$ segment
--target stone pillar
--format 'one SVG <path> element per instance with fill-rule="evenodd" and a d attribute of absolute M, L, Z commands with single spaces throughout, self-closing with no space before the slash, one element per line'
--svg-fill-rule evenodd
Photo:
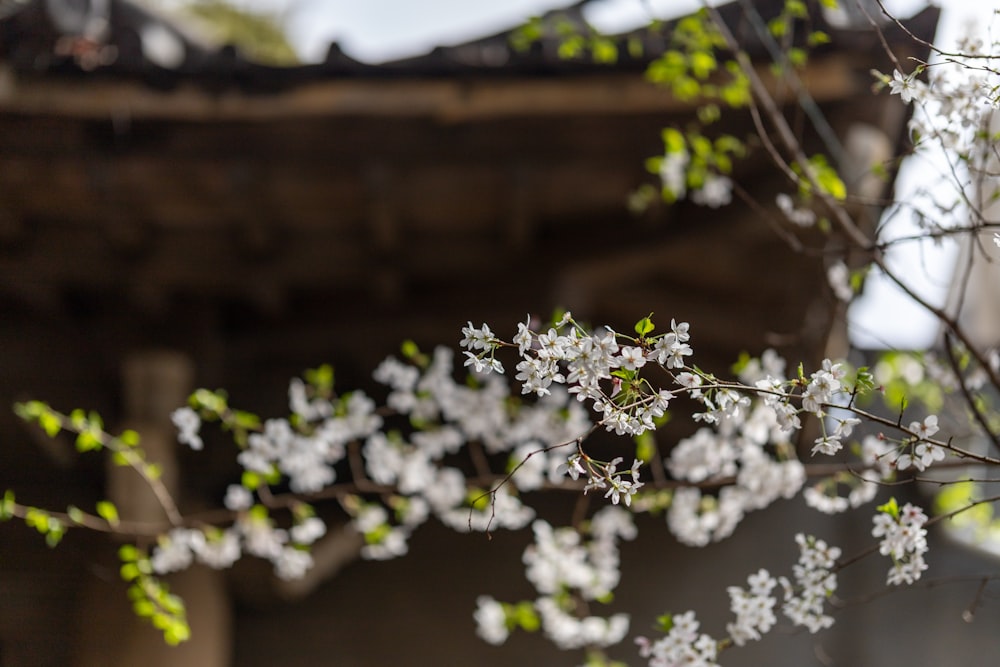
<path fill-rule="evenodd" d="M 192 635 L 189 641 L 176 647 L 165 645 L 160 632 L 144 620 L 135 617 L 125 594 L 126 586 L 120 580 L 88 582 L 83 595 L 75 664 L 79 667 L 102 667 L 108 665 L 142 665 L 146 667 L 173 667 L 180 664 L 201 667 L 229 667 L 232 649 L 232 629 L 231 606 L 222 573 L 200 566 L 195 566 L 184 572 L 164 577 L 171 590 L 184 599 Z M 173 351 L 143 351 L 129 356 L 124 363 L 123 380 L 126 420 L 124 427 L 136 430 L 141 435 L 141 444 L 149 460 L 162 466 L 162 479 L 173 497 L 180 503 L 184 490 L 177 459 L 176 432 L 170 420 L 170 412 L 185 403 L 193 382 L 193 365 L 187 356 Z M 109 464 L 107 495 L 117 506 L 122 520 L 160 522 L 165 520 L 164 512 L 148 486 L 133 469 Z M 117 574 L 118 562 L 107 561 L 108 571 Z"/>

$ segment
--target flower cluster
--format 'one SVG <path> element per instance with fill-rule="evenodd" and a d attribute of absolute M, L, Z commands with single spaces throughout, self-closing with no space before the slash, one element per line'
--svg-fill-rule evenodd
<path fill-rule="evenodd" d="M 253 511 L 242 513 L 234 525 L 224 530 L 216 529 L 206 530 L 183 528 L 176 528 L 160 538 L 153 551 L 150 563 L 155 573 L 164 574 L 185 569 L 195 561 L 216 569 L 226 569 L 240 559 L 244 551 L 248 554 L 272 561 L 278 578 L 287 579 L 301 578 L 314 562 L 307 548 L 326 533 L 326 524 L 317 517 L 304 515 L 290 530 L 276 528 L 260 506 Z"/>
<path fill-rule="evenodd" d="M 928 518 L 920 508 L 909 503 L 899 508 L 893 498 L 888 504 L 879 507 L 879 511 L 873 518 L 872 536 L 881 539 L 879 546 L 880 553 L 891 558 L 893 562 L 887 577 L 887 583 L 892 585 L 911 584 L 919 579 L 922 572 L 928 568 L 923 556 L 928 550 L 925 525 Z"/>
<path fill-rule="evenodd" d="M 642 636 L 636 639 L 641 657 L 649 659 L 649 667 L 715 667 L 718 653 L 718 642 L 709 635 L 699 632 L 700 624 L 693 610 L 667 617 L 668 632 L 665 636 L 654 642 Z"/>
<path fill-rule="evenodd" d="M 180 443 L 187 445 L 194 450 L 201 450 L 203 447 L 203 442 L 199 433 L 201 426 L 201 421 L 200 417 L 196 411 L 189 407 L 182 407 L 175 410 L 171 415 L 171 420 L 177 430 L 177 438 Z"/>
<path fill-rule="evenodd" d="M 180 570 L 195 560 L 226 568 L 244 553 L 271 560 L 279 577 L 300 577 L 313 564 L 308 547 L 323 536 L 327 526 L 309 511 L 294 514 L 292 525 L 278 523 L 266 509 L 272 486 L 285 484 L 299 496 L 323 491 L 337 480 L 337 468 L 351 469 L 353 490 L 337 497 L 363 541 L 362 557 L 383 560 L 407 554 L 410 534 L 431 517 L 458 531 L 533 527 L 535 539 L 523 556 L 527 577 L 539 594 L 536 600 L 508 604 L 481 595 L 474 616 L 482 639 L 501 644 L 514 629 L 540 630 L 561 649 L 599 649 L 622 641 L 629 628 L 628 615 L 594 616 L 588 605 L 608 600 L 620 580 L 618 541 L 636 536 L 629 512 L 664 508 L 669 529 L 685 544 L 699 546 L 730 536 L 747 513 L 797 494 L 805 484 L 806 472 L 792 441 L 808 414 L 817 417 L 823 433 L 813 445 L 813 455 L 840 453 L 860 420 L 846 412 L 858 389 L 849 386 L 845 367 L 826 358 L 814 373 L 786 379 L 784 362 L 773 350 L 741 363 L 738 382 L 724 381 L 689 364 L 691 353 L 689 324 L 672 320 L 668 331 L 655 336 L 651 317 L 637 322 L 634 337 L 606 328 L 590 331 L 568 314 L 536 331 L 529 316 L 506 343 L 488 325 L 464 327 L 462 342 L 471 376 L 461 383 L 454 378 L 453 352 L 440 347 L 428 356 L 410 348 L 407 362 L 388 357 L 373 375 L 388 391 L 383 409 L 361 391 L 336 395 L 330 382 L 294 381 L 289 385 L 290 418 L 246 423 L 237 458 L 245 470 L 242 483 L 229 486 L 224 503 L 236 516 L 230 527 L 210 532 L 179 527 L 163 538 L 152 556 L 156 572 Z M 782 610 L 792 621 L 814 632 L 833 623 L 822 607 L 837 586 L 833 567 L 840 550 L 799 534 L 800 558 L 791 578 L 775 578 L 762 569 L 728 592 L 735 619 L 726 626 L 727 642 L 737 645 L 759 639 L 775 625 L 776 586 L 784 591 Z M 826 512 L 870 502 L 879 483 L 901 467 L 894 449 L 909 446 L 914 457 L 935 456 L 928 439 L 937 428 L 935 417 L 911 424 L 905 441 L 866 437 L 856 453 L 863 462 L 860 474 L 838 473 L 805 489 L 805 502 Z M 600 461 L 588 454 L 584 440 L 598 428 L 620 435 L 649 437 L 680 393 L 699 404 L 696 432 L 672 445 L 662 465 L 678 485 L 666 494 L 649 490 L 640 473 L 650 455 Z M 651 665 L 715 665 L 720 643 L 700 631 L 694 612 L 673 616 L 663 639 L 639 642 Z M 538 519 L 521 494 L 581 481 L 583 492 L 599 491 L 610 502 L 581 527 L 560 528 Z M 886 541 L 903 577 L 922 564 L 922 550 Z M 198 439 L 199 413 L 197 404 L 176 414 L 181 440 Z M 498 356 L 505 348 L 517 352 L 516 378 L 522 398 L 512 397 Z M 200 412 L 224 420 L 237 413 L 204 406 Z M 471 470 L 455 460 L 467 454 Z M 842 486 L 851 489 L 846 498 L 836 495 Z"/>
<path fill-rule="evenodd" d="M 836 547 L 828 546 L 825 541 L 801 534 L 797 534 L 795 539 L 800 549 L 800 556 L 793 568 L 794 582 L 785 577 L 777 579 L 784 590 L 783 612 L 794 624 L 805 626 L 812 634 L 833 625 L 833 618 L 823 612 L 824 603 L 837 589 L 837 578 L 833 570 L 836 559 L 840 557 L 841 550 Z"/>
<path fill-rule="evenodd" d="M 766 569 L 760 569 L 757 573 L 750 575 L 747 580 L 748 590 L 735 586 L 727 588 L 731 600 L 730 609 L 736 616 L 736 620 L 727 625 L 727 632 L 736 645 L 741 646 L 750 641 L 757 641 L 773 627 L 776 621 L 774 610 L 777 599 L 770 594 L 777 585 L 777 581 Z"/>
<path fill-rule="evenodd" d="M 673 394 L 668 390 L 652 391 L 641 375 L 643 367 L 652 362 L 669 369 L 684 368 L 684 358 L 692 354 L 687 323 L 671 322 L 671 331 L 663 336 L 631 338 L 621 336 L 610 329 L 600 333 L 589 333 L 567 314 L 541 334 L 530 329 L 531 318 L 518 325 L 518 332 L 508 345 L 517 348 L 521 359 L 516 366 L 516 379 L 522 383 L 522 394 L 549 395 L 554 385 L 567 385 L 578 401 L 590 403 L 594 411 L 601 414 L 600 424 L 619 435 L 638 435 L 655 428 L 655 421 L 665 413 Z M 477 351 L 487 336 L 490 341 L 489 354 L 493 355 L 501 343 L 484 324 L 481 330 L 463 329 L 467 333 L 461 342 L 470 361 L 485 354 Z M 620 338 L 636 344 L 619 345 Z"/>
<path fill-rule="evenodd" d="M 778 208 L 785 216 L 792 223 L 799 227 L 811 227 L 816 224 L 816 213 L 807 207 L 797 207 L 792 197 L 785 193 L 779 193 L 776 197 L 775 202 Z"/>
<path fill-rule="evenodd" d="M 904 442 L 904 452 L 899 455 L 895 462 L 896 468 L 901 471 L 912 467 L 920 471 L 924 471 L 936 462 L 944 459 L 946 455 L 946 449 L 927 440 L 939 431 L 937 415 L 929 415 L 921 422 L 914 421 L 909 424 L 909 431 L 915 435 Z"/>
<path fill-rule="evenodd" d="M 728 641 L 737 646 L 759 640 L 774 627 L 777 621 L 774 611 L 778 600 L 772 593 L 779 583 L 784 590 L 783 613 L 797 625 L 805 625 L 812 633 L 833 624 L 833 618 L 823 613 L 823 602 L 835 591 L 837 584 L 832 568 L 841 551 L 837 548 L 828 546 L 821 540 L 799 534 L 795 537 L 800 549 L 800 557 L 793 569 L 795 583 L 784 577 L 774 578 L 767 569 L 761 569 L 747 578 L 747 588 L 732 586 L 727 589 L 735 619 L 726 626 Z M 719 647 L 725 644 L 699 631 L 699 624 L 693 611 L 660 618 L 667 635 L 654 642 L 645 637 L 637 638 L 641 656 L 649 659 L 649 667 L 685 667 L 692 665 L 715 667 Z"/>
<path fill-rule="evenodd" d="M 803 497 L 807 505 L 827 514 L 841 513 L 851 508 L 856 508 L 873 500 L 878 492 L 880 482 L 891 481 L 895 475 L 895 470 L 891 456 L 895 448 L 883 438 L 870 435 L 862 439 L 859 449 L 859 462 L 861 469 L 857 471 L 841 471 L 820 480 L 804 489 Z M 840 489 L 847 489 L 847 496 L 839 495 Z"/>
<path fill-rule="evenodd" d="M 829 359 L 825 359 L 822 364 L 822 368 L 811 375 L 810 380 L 802 396 L 802 405 L 805 410 L 813 413 L 822 418 L 826 415 L 823 405 L 832 402 L 837 393 L 842 389 L 842 380 L 846 373 L 842 363 L 833 363 Z"/>
<path fill-rule="evenodd" d="M 589 522 L 589 540 L 585 540 L 581 532 L 573 528 L 554 528 L 545 521 L 538 520 L 533 523 L 534 541 L 524 552 L 526 575 L 540 595 L 535 602 L 514 604 L 500 603 L 488 596 L 480 596 L 475 616 L 479 635 L 491 643 L 501 643 L 506 640 L 510 628 L 520 625 L 529 629 L 536 622 L 548 638 L 561 648 L 605 647 L 620 642 L 626 635 L 629 625 L 628 615 L 618 613 L 606 618 L 575 613 L 583 603 L 609 599 L 620 578 L 618 541 L 635 539 L 636 530 L 630 515 L 619 508 L 608 506 L 597 512 Z"/>

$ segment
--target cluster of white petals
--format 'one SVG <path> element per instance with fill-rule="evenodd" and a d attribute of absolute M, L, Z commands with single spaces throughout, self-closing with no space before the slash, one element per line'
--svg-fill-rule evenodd
<path fill-rule="evenodd" d="M 828 546 L 825 541 L 801 534 L 797 534 L 795 539 L 800 549 L 800 556 L 793 568 L 794 581 L 784 577 L 777 579 L 784 590 L 783 612 L 794 624 L 804 626 L 812 633 L 831 626 L 835 620 L 829 615 L 824 613 L 824 603 L 837 590 L 837 577 L 833 570 L 836 560 L 840 557 L 841 551 L 838 547 Z"/>
<path fill-rule="evenodd" d="M 269 516 L 270 487 L 283 484 L 300 496 L 321 492 L 336 483 L 338 468 L 351 470 L 353 490 L 338 497 L 355 531 L 363 537 L 362 558 L 387 559 L 406 555 L 412 532 L 431 518 L 459 532 L 533 527 L 534 541 L 523 554 L 526 576 L 538 593 L 538 599 L 511 604 L 480 595 L 474 616 L 480 638 L 499 645 L 518 627 L 541 631 L 561 649 L 599 649 L 622 641 L 630 628 L 628 615 L 594 616 L 587 605 L 609 601 L 621 578 L 618 541 L 637 536 L 630 512 L 664 509 L 668 527 L 683 544 L 701 546 L 730 536 L 746 514 L 800 493 L 807 475 L 793 443 L 805 417 L 819 418 L 823 434 L 814 441 L 812 454 L 841 454 L 860 420 L 848 413 L 853 395 L 844 366 L 827 359 L 812 375 L 785 379 L 785 361 L 772 350 L 741 364 L 738 382 L 722 381 L 692 365 L 689 324 L 671 319 L 669 330 L 656 336 L 649 317 L 636 324 L 636 336 L 581 326 L 569 313 L 537 332 L 530 317 L 520 324 L 511 342 L 502 341 L 487 324 L 463 327 L 462 345 L 471 377 L 458 381 L 450 349 L 384 360 L 373 376 L 388 391 L 383 408 L 361 391 L 336 395 L 329 386 L 293 380 L 287 393 L 292 417 L 249 426 L 237 458 L 244 470 L 242 483 L 228 486 L 224 502 L 235 518 L 227 529 L 176 528 L 160 540 L 150 559 L 157 574 L 180 570 L 196 561 L 225 568 L 245 554 L 268 559 L 280 578 L 299 578 L 313 565 L 309 547 L 326 535 L 327 525 L 304 504 L 287 524 Z M 834 565 L 840 550 L 812 537 L 796 536 L 801 555 L 791 578 L 775 578 L 762 569 L 728 591 L 735 619 L 726 626 L 727 641 L 740 645 L 760 638 L 775 625 L 776 588 L 781 584 L 784 615 L 814 632 L 833 623 L 822 607 L 836 588 Z M 911 424 L 903 441 L 869 436 L 851 450 L 860 460 L 860 472 L 833 475 L 804 489 L 805 503 L 831 514 L 872 500 L 879 483 L 907 466 L 931 466 L 944 450 L 928 440 L 938 428 L 936 416 Z M 674 398 L 683 395 L 701 407 L 693 416 L 698 430 L 674 443 L 662 463 L 673 482 L 667 495 L 640 477 L 650 458 L 596 460 L 583 445 L 597 428 L 622 436 L 649 436 L 665 418 Z M 694 611 L 672 616 L 667 634 L 656 642 L 640 638 L 641 653 L 652 666 L 715 665 L 720 643 L 700 630 Z M 894 562 L 890 582 L 914 581 L 925 566 L 922 514 L 907 505 L 899 520 L 884 512 L 876 517 L 875 535 Z M 601 493 L 608 504 L 575 527 L 557 527 L 539 519 L 524 498 L 539 490 L 569 486 Z M 201 419 L 212 409 L 182 408 L 173 414 L 180 440 L 199 447 Z M 508 350 L 517 354 L 515 379 L 521 396 L 512 395 L 497 354 Z"/>
<path fill-rule="evenodd" d="M 880 538 L 879 550 L 882 555 L 891 557 L 893 564 L 887 576 L 887 583 L 895 585 L 904 584 L 911 584 L 919 579 L 922 572 L 928 568 L 923 555 L 928 551 L 925 525 L 928 518 L 919 507 L 908 503 L 896 511 L 885 508 L 874 516 L 872 532 L 873 537 Z"/>

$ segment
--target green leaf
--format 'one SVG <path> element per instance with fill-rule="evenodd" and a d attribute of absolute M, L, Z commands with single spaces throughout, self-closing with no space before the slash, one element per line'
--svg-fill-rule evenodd
<path fill-rule="evenodd" d="M 783 15 L 770 20 L 768 23 L 768 29 L 775 38 L 782 38 L 787 32 L 787 20 Z"/>
<path fill-rule="evenodd" d="M 174 646 L 187 641 L 190 637 L 190 630 L 188 624 L 183 622 L 174 622 L 171 626 L 164 631 L 164 639 L 167 644 Z"/>
<path fill-rule="evenodd" d="M 113 527 L 117 527 L 120 523 L 119 515 L 116 506 L 110 501 L 105 500 L 96 502 L 96 510 L 98 515 L 104 519 Z"/>
<path fill-rule="evenodd" d="M 61 422 L 57 414 L 47 410 L 38 416 L 38 424 L 49 437 L 54 437 L 61 429 Z"/>
<path fill-rule="evenodd" d="M 54 518 L 50 518 L 48 530 L 45 536 L 47 545 L 51 548 L 57 546 L 66 532 L 66 528 L 61 522 Z"/>
<path fill-rule="evenodd" d="M 247 470 L 242 473 L 241 480 L 241 485 L 247 489 L 251 490 L 255 490 L 262 484 L 262 478 L 258 473 Z"/>
<path fill-rule="evenodd" d="M 634 437 L 636 446 L 636 458 L 645 463 L 650 463 L 655 456 L 657 447 L 655 437 L 652 431 L 646 431 Z"/>
<path fill-rule="evenodd" d="M 15 495 L 13 491 L 7 488 L 4 493 L 2 500 L 0 500 L 0 521 L 5 521 L 13 518 L 16 506 L 15 499 Z"/>
<path fill-rule="evenodd" d="M 672 614 L 667 613 L 660 616 L 656 619 L 656 626 L 662 633 L 669 633 L 673 626 L 673 619 Z"/>
<path fill-rule="evenodd" d="M 809 34 L 807 38 L 807 43 L 813 47 L 824 44 L 829 43 L 831 40 L 830 36 L 825 32 L 817 30 Z"/>
<path fill-rule="evenodd" d="M 118 440 L 127 447 L 135 447 L 139 445 L 140 441 L 140 436 L 135 430 L 127 429 L 118 436 Z"/>
<path fill-rule="evenodd" d="M 644 52 L 644 45 L 642 39 L 634 36 L 627 39 L 627 50 L 630 57 L 634 59 L 638 59 L 642 57 Z"/>
<path fill-rule="evenodd" d="M 82 524 L 85 519 L 85 513 L 77 507 L 73 505 L 69 505 L 67 509 L 67 514 L 71 521 L 77 524 Z"/>
<path fill-rule="evenodd" d="M 786 50 L 786 55 L 790 63 L 795 67 L 802 67 L 806 64 L 808 57 L 807 52 L 801 48 L 793 47 Z"/>
<path fill-rule="evenodd" d="M 69 418 L 73 428 L 79 431 L 85 429 L 87 424 L 87 420 L 85 411 L 81 409 L 75 409 L 70 414 Z"/>
<path fill-rule="evenodd" d="M 651 320 L 653 313 L 650 313 L 650 315 L 643 318 L 636 323 L 634 327 L 635 332 L 642 338 L 644 338 L 649 334 L 655 330 L 655 326 Z"/>
<path fill-rule="evenodd" d="M 732 108 L 739 108 L 747 106 L 751 99 L 750 88 L 748 80 L 743 76 L 739 76 L 729 83 L 723 86 L 720 90 L 720 97 L 726 104 Z"/>
<path fill-rule="evenodd" d="M 140 557 L 140 553 L 137 547 L 131 544 L 125 544 L 120 547 L 118 551 L 119 559 L 125 562 L 134 562 Z"/>
<path fill-rule="evenodd" d="M 618 58 L 618 49 L 612 40 L 604 37 L 595 37 L 592 41 L 591 46 L 592 56 L 594 61 L 601 64 L 612 64 L 616 62 Z"/>
<path fill-rule="evenodd" d="M 35 528 L 38 532 L 42 533 L 46 532 L 48 525 L 48 515 L 43 511 L 36 508 L 30 507 L 26 509 L 25 518 L 25 523 L 28 527 Z"/>
<path fill-rule="evenodd" d="M 519 627 L 528 632 L 537 632 L 540 628 L 540 619 L 532 603 L 531 602 L 523 601 L 514 606 L 509 612 L 510 617 L 515 627 Z"/>
<path fill-rule="evenodd" d="M 877 507 L 877 511 L 887 514 L 895 519 L 899 519 L 899 509 L 898 504 L 895 498 L 891 497 L 886 503 Z"/>
<path fill-rule="evenodd" d="M 332 390 L 334 383 L 334 370 L 332 366 L 328 364 L 324 364 L 316 368 L 305 371 L 304 376 L 306 381 L 321 393 L 327 393 Z"/>
<path fill-rule="evenodd" d="M 701 85 L 695 78 L 688 76 L 680 76 L 673 80 L 672 85 L 673 94 L 681 101 L 691 101 L 698 97 L 701 92 Z"/>
<path fill-rule="evenodd" d="M 808 18 L 808 11 L 805 3 L 800 0 L 786 0 L 784 11 L 791 16 L 798 19 L 803 19 Z"/>
<path fill-rule="evenodd" d="M 808 163 L 816 182 L 819 186 L 820 190 L 838 200 L 846 199 L 847 189 L 834 168 L 830 166 L 825 156 L 820 153 L 809 158 Z M 804 179 L 800 182 L 800 190 L 807 195 L 811 193 L 812 185 L 808 180 Z M 798 165 L 794 165 L 795 170 L 799 173 Z"/>
<path fill-rule="evenodd" d="M 189 400 L 189 404 L 194 408 L 203 410 L 213 417 L 217 417 L 227 410 L 227 399 L 225 393 L 221 391 L 212 392 L 206 389 L 199 389 L 193 393 Z"/>
<path fill-rule="evenodd" d="M 873 374 L 869 371 L 867 367 L 860 367 L 857 372 L 855 383 L 856 390 L 861 394 L 867 393 L 875 388 L 875 380 Z"/>
<path fill-rule="evenodd" d="M 718 105 L 709 103 L 711 104 L 700 105 L 697 111 L 697 115 L 700 122 L 704 125 L 709 125 L 717 121 L 721 118 L 721 111 Z M 702 88 L 708 88 L 706 86 Z"/>
<path fill-rule="evenodd" d="M 141 618 L 149 618 L 155 613 L 155 605 L 147 599 L 141 599 L 135 601 L 133 604 L 133 610 L 135 614 Z"/>
<path fill-rule="evenodd" d="M 580 55 L 583 51 L 585 46 L 583 37 L 579 35 L 572 35 L 560 43 L 557 52 L 558 57 L 562 59 L 572 59 Z"/>
<path fill-rule="evenodd" d="M 25 421 L 32 421 L 36 420 L 43 414 L 49 410 L 48 405 L 40 401 L 29 401 L 24 403 L 16 403 L 14 407 L 15 414 Z"/>
<path fill-rule="evenodd" d="M 664 144 L 666 154 L 678 153 L 686 151 L 686 142 L 684 136 L 679 130 L 672 128 L 664 128 L 661 132 L 661 137 Z M 660 169 L 657 164 L 657 171 Z"/>
<path fill-rule="evenodd" d="M 88 429 L 80 432 L 77 437 L 75 444 L 76 448 L 79 452 L 83 452 L 100 450 L 102 446 L 100 438 L 92 431 Z"/>
<path fill-rule="evenodd" d="M 689 65 L 692 73 L 698 80 L 703 80 L 709 77 L 716 69 L 718 64 L 714 56 L 711 52 L 703 51 L 698 51 L 691 54 L 689 58 Z"/>
<path fill-rule="evenodd" d="M 401 353 L 404 358 L 411 360 L 420 355 L 420 350 L 417 344 L 412 340 L 407 339 L 401 344 Z"/>

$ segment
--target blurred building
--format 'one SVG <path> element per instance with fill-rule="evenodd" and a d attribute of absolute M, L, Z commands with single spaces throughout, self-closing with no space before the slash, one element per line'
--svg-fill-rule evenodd
<path fill-rule="evenodd" d="M 455 343 L 466 320 L 505 326 L 564 306 L 585 320 L 627 328 L 645 314 L 690 321 L 699 365 L 724 369 L 741 351 L 773 346 L 795 358 L 820 359 L 841 307 L 828 291 L 823 266 L 789 248 L 790 227 L 776 232 L 759 211 L 739 201 L 717 210 L 683 203 L 632 215 L 625 206 L 631 192 L 652 179 L 643 162 L 663 152 L 660 128 L 692 120 L 698 106 L 642 79 L 649 57 L 623 51 L 612 65 L 559 57 L 552 37 L 514 51 L 508 32 L 377 67 L 353 61 L 334 44 L 321 64 L 279 68 L 255 64 L 231 47 L 206 46 L 172 23 L 128 0 L 0 0 L 0 405 L 27 398 L 101 411 L 109 424 L 131 424 L 170 462 L 173 483 L 186 508 L 215 502 L 233 476 L 231 449 L 175 453 L 168 414 L 194 386 L 226 387 L 234 404 L 269 415 L 283 414 L 287 379 L 325 361 L 335 364 L 342 387 L 366 384 L 370 370 L 407 337 L 425 346 Z M 354 564 L 291 607 L 267 572 L 246 564 L 233 573 L 196 572 L 175 584 L 189 595 L 196 641 L 179 649 L 161 649 L 156 631 L 132 627 L 110 541 L 72 531 L 54 554 L 22 526 L 4 525 L 0 558 L 0 666 L 140 664 L 157 665 L 467 664 L 558 663 L 541 641 L 519 640 L 506 650 L 492 649 L 474 638 L 471 611 L 484 582 L 519 581 L 519 555 L 528 537 L 445 536 L 434 526 L 417 535 L 412 556 L 394 564 Z M 832 35 L 800 72 L 801 92 L 776 84 L 773 92 L 794 117 L 797 98 L 808 96 L 830 123 L 827 137 L 815 133 L 805 118 L 792 117 L 808 151 L 838 154 L 852 192 L 879 197 L 892 186 L 865 178 L 872 161 L 903 142 L 907 111 L 897 98 L 872 95 L 870 69 L 891 70 L 878 36 L 865 24 L 828 24 L 817 9 L 814 27 Z M 110 492 L 124 509 L 142 517 L 141 499 L 94 457 L 77 457 L 70 442 L 45 442 L 0 410 L 0 485 L 41 506 L 89 505 Z M 645 543 L 622 591 L 639 594 L 657 572 L 665 578 L 663 594 L 630 605 L 662 614 L 668 589 L 697 605 L 696 572 L 732 565 L 737 552 L 736 582 L 781 526 L 760 518 L 708 555 L 681 549 L 665 535 Z M 734 179 L 778 221 L 773 198 L 789 185 L 762 149 L 735 166 Z M 736 2 L 721 9 L 750 53 L 766 63 L 768 53 L 751 16 Z M 901 59 L 923 50 L 897 27 L 886 23 L 883 36 Z M 725 113 L 716 130 L 739 136 L 754 132 L 749 113 Z M 931 40 L 938 13 L 927 9 L 906 24 L 918 37 Z M 802 664 L 813 648 L 813 638 L 799 637 L 786 663 L 767 653 L 769 664 Z M 850 649 L 827 647 L 853 665 L 871 655 L 859 640 Z M 665 33 L 641 32 L 647 55 L 663 48 Z M 768 0 L 754 4 L 766 22 L 784 3 Z M 857 208 L 858 217 L 872 222 L 878 211 Z"/>

